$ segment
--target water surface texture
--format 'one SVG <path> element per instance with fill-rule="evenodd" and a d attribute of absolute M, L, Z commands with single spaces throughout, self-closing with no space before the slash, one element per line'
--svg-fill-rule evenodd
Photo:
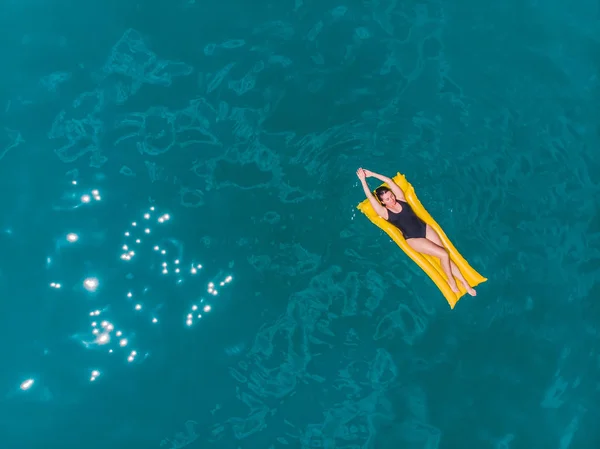
<path fill-rule="evenodd" d="M 600 447 L 600 304 L 600 3 L 589 0 L 464 2 L 375 0 L 342 2 L 297 0 L 274 1 L 52 2 L 7 0 L 0 16 L 3 68 L 0 74 L 0 298 L 0 446 L 4 449 L 183 449 L 592 449 Z M 365 198 L 355 173 L 360 166 L 390 176 L 404 172 L 422 202 L 473 267 L 488 278 L 474 298 L 464 296 L 453 311 L 433 283 L 390 239 L 355 208 Z"/>

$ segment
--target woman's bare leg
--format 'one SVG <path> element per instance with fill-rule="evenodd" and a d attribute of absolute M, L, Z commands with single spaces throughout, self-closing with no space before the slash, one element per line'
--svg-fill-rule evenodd
<path fill-rule="evenodd" d="M 449 285 L 454 293 L 459 292 L 456 282 L 452 274 L 451 261 L 449 255 L 444 247 L 436 244 L 427 238 L 411 238 L 406 241 L 412 248 L 418 252 L 436 257 L 440 259 L 442 268 L 447 276 Z"/>
<path fill-rule="evenodd" d="M 471 287 L 465 279 L 457 266 L 450 259 L 451 270 L 453 274 L 464 286 L 467 292 L 472 296 L 476 296 L 476 290 Z M 444 247 L 440 237 L 434 229 L 430 225 L 426 225 L 426 238 L 434 243 L 439 246 Z"/>

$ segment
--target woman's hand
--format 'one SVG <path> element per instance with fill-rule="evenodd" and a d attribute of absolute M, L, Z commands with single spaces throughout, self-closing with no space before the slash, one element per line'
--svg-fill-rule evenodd
<path fill-rule="evenodd" d="M 357 171 L 357 175 L 359 179 L 361 182 L 365 181 L 366 175 L 366 173 L 364 169 L 360 168 Z"/>
<path fill-rule="evenodd" d="M 367 178 L 370 177 L 374 176 L 374 173 L 369 170 L 365 169 L 363 169 L 364 173 Z"/>

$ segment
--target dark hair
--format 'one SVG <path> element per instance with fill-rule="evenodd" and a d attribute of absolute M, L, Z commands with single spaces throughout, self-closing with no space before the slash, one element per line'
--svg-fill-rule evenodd
<path fill-rule="evenodd" d="M 375 193 L 381 203 L 382 201 L 382 196 L 386 193 L 391 191 L 388 187 L 384 186 L 379 186 L 375 191 Z"/>

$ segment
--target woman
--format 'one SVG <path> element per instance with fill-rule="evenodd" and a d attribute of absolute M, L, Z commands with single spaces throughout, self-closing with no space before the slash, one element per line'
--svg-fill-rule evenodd
<path fill-rule="evenodd" d="M 418 252 L 439 258 L 451 289 L 455 292 L 459 292 L 454 276 L 463 284 L 468 294 L 475 296 L 476 292 L 467 282 L 458 268 L 452 261 L 437 232 L 418 217 L 407 202 L 402 190 L 392 179 L 359 167 L 357 175 L 361 182 L 366 195 L 377 214 L 397 227 L 402 233 L 408 245 Z M 372 193 L 366 181 L 367 177 L 374 177 L 387 184 L 390 188 L 383 186 L 376 189 L 377 199 Z"/>

